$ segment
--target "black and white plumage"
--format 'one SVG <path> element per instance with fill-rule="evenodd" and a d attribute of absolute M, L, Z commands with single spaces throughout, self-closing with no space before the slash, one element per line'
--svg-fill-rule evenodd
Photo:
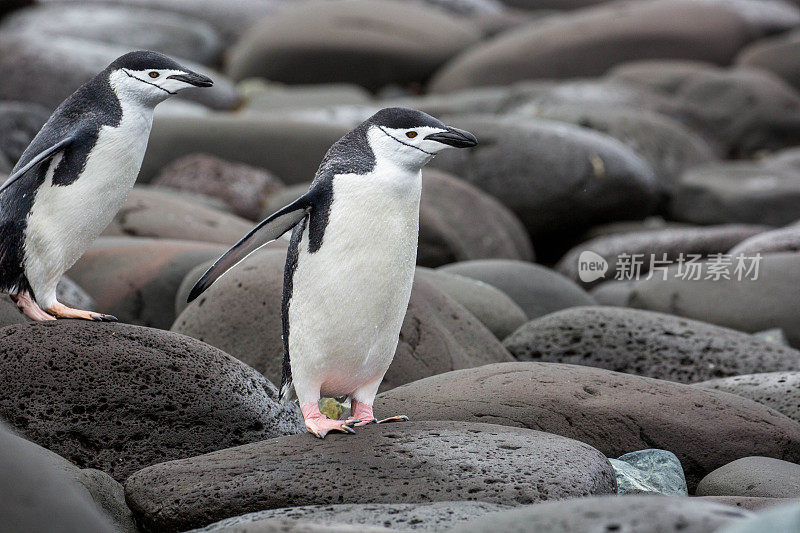
<path fill-rule="evenodd" d="M 189 296 L 192 301 L 226 271 L 258 248 L 293 228 L 285 271 L 282 311 L 285 354 L 281 392 L 284 396 L 293 385 L 305 417 L 308 430 L 320 437 L 330 430 L 350 431 L 350 425 L 373 421 L 372 404 L 380 383 L 392 360 L 411 291 L 416 259 L 422 167 L 444 148 L 474 146 L 477 142 L 472 134 L 450 127 L 421 111 L 399 108 L 383 109 L 336 142 L 326 154 L 307 194 L 267 218 L 217 261 L 196 284 Z M 320 414 L 316 404 L 321 396 L 350 396 L 355 421 L 331 421 Z"/>
<path fill-rule="evenodd" d="M 25 151 L 0 190 L 0 291 L 8 293 L 26 315 L 36 320 L 51 320 L 57 317 L 103 320 L 114 317 L 69 308 L 57 302 L 55 288 L 62 275 L 83 253 L 108 224 L 124 202 L 138 175 L 148 141 L 155 105 L 185 88 L 212 86 L 210 79 L 185 68 L 163 54 L 140 50 L 123 55 L 70 96 L 57 108 Z"/>

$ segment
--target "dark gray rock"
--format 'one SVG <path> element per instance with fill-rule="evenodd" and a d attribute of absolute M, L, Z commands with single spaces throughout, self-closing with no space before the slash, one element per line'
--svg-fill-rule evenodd
<path fill-rule="evenodd" d="M 121 480 L 131 473 L 148 465 L 254 441 L 301 431 L 302 423 L 294 410 L 277 403 L 277 389 L 252 369 L 217 349 L 187 337 L 164 331 L 121 324 L 102 324 L 79 321 L 59 321 L 6 327 L 0 331 L 0 375 L 5 383 L 6 395 L 0 398 L 0 414 L 28 438 L 75 462 L 78 466 L 98 468 Z"/>
<path fill-rule="evenodd" d="M 432 169 L 426 169 L 423 173 L 423 180 L 420 213 L 419 247 L 417 261 L 420 266 L 435 267 L 452 262 L 487 258 L 533 260 L 534 252 L 524 227 L 511 211 L 490 195 L 454 176 Z M 479 218 L 474 215 L 480 213 Z"/>
<path fill-rule="evenodd" d="M 728 253 L 731 255 L 739 255 L 737 254 L 749 255 L 784 252 L 800 252 L 800 224 L 795 224 L 787 227 L 760 233 L 742 241 L 732 248 Z"/>
<path fill-rule="evenodd" d="M 767 531 L 777 533 L 793 533 L 800 529 L 800 503 L 796 502 L 795 503 L 786 505 L 760 513 L 756 516 L 728 526 L 719 530 L 718 533 L 761 533 Z"/>
<path fill-rule="evenodd" d="M 673 219 L 699 224 L 717 224 L 738 223 L 782 226 L 800 219 L 800 174 L 786 170 L 771 169 L 756 164 L 741 162 L 729 162 L 702 166 L 687 171 L 681 178 L 669 211 Z"/>
<path fill-rule="evenodd" d="M 705 476 L 698 484 L 696 494 L 700 496 L 734 496 L 788 498 L 800 498 L 800 465 L 790 462 L 767 457 L 746 457 L 736 460 L 717 469 Z"/>
<path fill-rule="evenodd" d="M 800 424 L 763 405 L 726 393 L 704 390 L 686 385 L 588 367 L 550 363 L 517 362 L 490 365 L 436 375 L 380 394 L 375 403 L 376 412 L 402 412 L 414 420 L 454 420 L 464 422 L 482 422 L 529 428 L 561 435 L 588 443 L 610 457 L 647 448 L 669 449 L 681 460 L 690 492 L 701 478 L 714 469 L 740 457 L 751 455 L 763 455 L 790 461 L 800 460 Z"/>
<path fill-rule="evenodd" d="M 626 307 L 628 298 L 633 288 L 634 281 L 608 281 L 597 286 L 590 291 L 590 295 L 596 300 L 597 304 L 604 306 Z"/>
<path fill-rule="evenodd" d="M 269 518 L 252 522 L 223 526 L 218 529 L 213 529 L 215 523 L 208 527 L 208 531 L 223 533 L 353 533 L 353 524 L 321 524 L 306 520 L 298 520 L 282 518 Z M 381 527 L 365 526 L 359 526 L 358 533 L 387 533 L 395 530 Z M 206 527 L 193 532 L 206 531 Z"/>
<path fill-rule="evenodd" d="M 136 515 L 148 528 L 168 531 L 181 530 L 252 511 L 300 505 L 329 505 L 335 503 L 361 503 L 367 498 L 372 503 L 419 503 L 458 500 L 472 500 L 503 504 L 525 504 L 550 499 L 612 493 L 616 490 L 613 470 L 603 455 L 586 444 L 550 434 L 486 424 L 468 424 L 449 422 L 412 422 L 399 425 L 363 426 L 355 437 L 341 436 L 319 440 L 310 435 L 288 437 L 242 446 L 179 461 L 152 466 L 133 475 L 125 481 L 126 497 Z"/>
<path fill-rule="evenodd" d="M 38 6 L 16 12 L 2 21 L 0 32 L 30 32 L 43 35 L 62 36 L 101 42 L 136 49 L 153 50 L 205 64 L 215 63 L 221 51 L 221 39 L 210 25 L 198 20 L 162 11 L 116 6 L 68 4 L 62 3 Z"/>
<path fill-rule="evenodd" d="M 513 532 L 550 533 L 587 533 L 597 531 L 629 531 L 639 533 L 711 533 L 718 528 L 751 516 L 749 512 L 714 503 L 678 497 L 656 496 L 623 496 L 619 497 L 601 497 L 574 499 L 521 507 L 473 520 L 453 529 L 452 533 L 509 533 Z"/>
<path fill-rule="evenodd" d="M 759 511 L 773 507 L 787 505 L 785 504 L 795 503 L 799 500 L 790 498 L 775 498 L 753 497 L 731 496 L 702 496 L 697 498 L 703 501 L 708 501 L 741 508 L 750 511 Z"/>
<path fill-rule="evenodd" d="M 177 116 L 156 118 L 153 127 L 138 182 L 148 183 L 165 166 L 180 157 L 199 152 L 269 170 L 289 184 L 308 181 L 314 176 L 324 155 L 333 143 L 350 130 L 347 126 L 282 117 L 242 116 L 231 114 L 212 114 L 203 116 Z"/>
<path fill-rule="evenodd" d="M 336 83 L 354 83 L 374 91 L 388 84 L 422 83 L 447 59 L 480 40 L 480 32 L 464 19 L 458 19 L 419 3 L 355 0 L 344 4 L 325 2 L 305 3 L 285 9 L 279 15 L 267 19 L 250 29 L 230 52 L 226 72 L 235 80 L 258 77 L 289 84 Z"/>
<path fill-rule="evenodd" d="M 676 120 L 652 111 L 619 106 L 600 108 L 594 105 L 568 104 L 545 106 L 535 103 L 516 109 L 515 114 L 525 117 L 546 119 L 569 123 L 606 134 L 622 142 L 646 160 L 653 169 L 665 194 L 672 190 L 681 174 L 689 168 L 717 160 L 714 149 L 705 139 Z"/>
<path fill-rule="evenodd" d="M 429 283 L 463 306 L 477 318 L 499 339 L 503 339 L 527 321 L 525 313 L 514 301 L 503 292 L 493 286 L 478 280 L 440 270 L 433 270 L 422 267 L 417 267 L 416 275 Z"/>
<path fill-rule="evenodd" d="M 37 104 L 24 102 L 0 101 L 0 160 L 3 160 L 8 167 L 8 172 L 13 167 L 29 144 L 49 117 L 50 113 L 46 108 Z"/>
<path fill-rule="evenodd" d="M 60 457 L 61 464 L 48 456 L 49 452 L 14 434 L 3 423 L 0 427 L 0 487 L 3 497 L 0 501 L 0 514 L 3 518 L 3 529 L 10 531 L 22 531 L 34 533 L 57 531 L 68 533 L 101 532 L 120 531 L 92 500 L 85 488 L 75 481 L 69 472 L 65 472 L 66 461 Z"/>
<path fill-rule="evenodd" d="M 369 105 L 371 98 L 370 93 L 358 85 L 346 84 L 285 85 L 258 78 L 243 81 L 237 86 L 244 100 L 245 110 L 253 112 L 285 112 L 289 110 L 305 110 L 309 108 L 323 108 L 339 105 Z"/>
<path fill-rule="evenodd" d="M 797 58 L 800 53 L 800 32 L 795 31 L 790 33 L 770 38 L 759 40 L 742 49 L 736 59 L 736 64 L 741 66 L 761 69 L 773 73 L 797 89 L 800 89 L 800 63 Z"/>
<path fill-rule="evenodd" d="M 800 370 L 800 351 L 760 340 L 748 334 L 694 320 L 659 313 L 616 307 L 580 307 L 560 311 L 529 322 L 504 340 L 504 344 L 518 360 L 578 364 L 673 381 L 688 383 L 726 376 L 732 376 L 760 371 Z"/>
<path fill-rule="evenodd" d="M 72 280 L 66 277 L 62 277 L 59 281 L 56 290 L 56 294 L 59 301 L 71 307 L 87 310 L 94 310 L 96 304 L 91 296 L 82 288 Z"/>
<path fill-rule="evenodd" d="M 131 191 L 125 203 L 105 230 L 102 236 L 123 236 L 202 241 L 233 245 L 252 229 L 252 221 L 190 201 L 169 190 L 139 186 Z"/>
<path fill-rule="evenodd" d="M 700 71 L 720 71 L 719 67 L 711 63 L 693 60 L 684 60 L 662 59 L 660 60 L 644 60 L 627 62 L 616 65 L 605 74 L 604 78 L 611 81 L 629 85 L 634 85 L 651 90 L 669 93 L 675 93 L 686 80 Z"/>
<path fill-rule="evenodd" d="M 729 64 L 739 49 L 754 37 L 752 25 L 726 7 L 703 2 L 654 0 L 645 4 L 621 3 L 583 11 L 509 31 L 490 41 L 466 51 L 450 62 L 436 74 L 431 84 L 431 92 L 449 92 L 471 86 L 505 85 L 524 79 L 571 78 L 599 76 L 615 65 L 626 61 L 663 58 L 700 60 L 720 64 Z"/>
<path fill-rule="evenodd" d="M 204 154 L 192 154 L 175 160 L 160 171 L 151 183 L 158 186 L 207 195 L 221 200 L 226 203 L 233 212 L 242 217 L 252 220 L 259 219 L 268 197 L 283 189 L 283 185 L 280 179 L 263 169 L 235 163 Z"/>
<path fill-rule="evenodd" d="M 176 240 L 121 237 L 100 237 L 69 271 L 69 275 L 83 285 L 96 299 L 94 310 L 110 314 L 125 322 L 164 329 L 169 327 L 175 319 L 174 300 L 179 286 L 189 270 L 199 264 L 219 257 L 228 247 L 219 244 Z"/>
<path fill-rule="evenodd" d="M 331 505 L 313 505 L 265 510 L 223 520 L 193 532 L 198 533 L 221 533 L 231 531 L 261 531 L 260 525 L 268 520 L 285 519 L 304 521 L 325 526 L 350 524 L 352 528 L 357 525 L 359 531 L 366 526 L 381 526 L 395 530 L 444 530 L 482 515 L 511 508 L 507 505 L 474 501 L 446 501 L 430 503 L 337 504 Z"/>
<path fill-rule="evenodd" d="M 22 100 L 41 104 L 52 110 L 80 86 L 101 71 L 116 58 L 132 50 L 133 48 L 77 38 L 24 32 L 3 35 L 0 39 L 0 69 L 7 74 L 0 82 L 0 100 Z M 191 100 L 212 108 L 223 110 L 231 109 L 237 105 L 238 99 L 234 85 L 220 74 L 187 60 L 180 60 L 186 67 L 209 76 L 215 81 L 214 88 L 190 89 L 180 94 L 177 98 Z"/>
<path fill-rule="evenodd" d="M 649 165 L 621 142 L 603 134 L 569 124 L 554 122 L 491 117 L 465 117 L 452 117 L 448 122 L 474 133 L 482 141 L 476 148 L 468 150 L 454 150 L 440 154 L 431 164 L 436 167 L 451 172 L 492 195 L 517 214 L 530 233 L 535 249 L 540 252 L 540 243 L 552 247 L 563 246 L 564 236 L 576 236 L 594 225 L 614 220 L 643 218 L 653 212 L 659 191 L 656 179 Z"/>
<path fill-rule="evenodd" d="M 800 422 L 800 372 L 768 372 L 746 375 L 740 375 L 697 383 L 696 386 L 727 392 L 759 402 L 772 408 L 791 418 Z"/>
<path fill-rule="evenodd" d="M 769 168 L 777 168 L 781 169 L 792 170 L 796 172 L 800 172 L 800 148 L 796 147 L 792 147 L 780 150 L 779 150 L 760 160 L 761 164 Z"/>
<path fill-rule="evenodd" d="M 731 272 L 731 279 L 720 279 L 684 280 L 677 276 L 673 267 L 668 268 L 667 279 L 655 278 L 635 282 L 626 302 L 628 306 L 682 316 L 752 333 L 774 328 L 781 328 L 792 346 L 800 348 L 800 318 L 795 307 L 800 299 L 800 255 L 789 253 L 764 254 L 758 264 L 757 276 L 752 272 L 740 281 Z M 754 260 L 746 264 L 752 267 Z"/>
<path fill-rule="evenodd" d="M 227 44 L 231 44 L 245 31 L 252 25 L 262 19 L 278 12 L 285 4 L 285 0 L 239 0 L 221 3 L 217 0 L 49 0 L 50 2 L 87 4 L 95 6 L 99 4 L 104 5 L 110 4 L 128 7 L 132 6 L 166 12 L 176 13 L 188 18 L 202 20 L 214 27 L 223 37 Z"/>
<path fill-rule="evenodd" d="M 767 229 L 763 226 L 739 225 L 732 224 L 717 226 L 638 231 L 602 236 L 578 244 L 562 257 L 556 266 L 557 271 L 585 287 L 595 286 L 606 280 L 611 280 L 625 268 L 626 261 L 637 254 L 642 260 L 641 276 L 649 271 L 651 258 L 657 261 L 665 260 L 675 264 L 681 256 L 685 259 L 690 255 L 707 256 L 711 254 L 727 253 L 734 245 Z M 579 262 L 584 251 L 590 251 L 598 255 L 609 264 L 609 268 L 605 276 L 593 281 L 581 281 Z M 657 276 L 662 274 L 654 272 L 653 275 Z"/>
<path fill-rule="evenodd" d="M 227 352 L 261 372 L 273 382 L 280 382 L 284 348 L 281 337 L 281 305 L 285 251 L 258 251 L 220 279 L 201 296 L 184 309 L 173 324 L 171 330 L 202 340 Z M 490 331 L 466 309 L 437 289 L 434 284 L 418 278 L 415 282 L 394 359 L 380 387 L 384 390 L 441 372 L 513 359 Z M 186 294 L 202 272 L 204 267 L 199 267 L 187 276 L 179 292 L 179 298 Z"/>
<path fill-rule="evenodd" d="M 61 477 L 69 481 L 70 491 L 89 499 L 95 503 L 107 518 L 111 519 L 122 532 L 129 533 L 137 533 L 138 529 L 134 522 L 133 515 L 125 502 L 123 486 L 104 472 L 92 468 L 81 469 L 63 457 L 32 442 L 11 434 L 2 437 L 9 440 L 9 446 L 23 448 L 31 458 L 44 465 Z M 3 423 L 1 431 L 5 434 L 6 430 Z"/>
<path fill-rule="evenodd" d="M 767 150 L 774 150 L 798 144 L 798 125 L 800 121 L 800 94 L 783 80 L 766 71 L 747 68 L 701 70 L 688 77 L 673 94 L 676 100 L 698 112 L 709 126 L 709 130 L 725 148 L 728 155 L 734 157 L 748 156 Z"/>
<path fill-rule="evenodd" d="M 540 265 L 520 261 L 500 260 L 480 260 L 463 262 L 446 265 L 438 270 L 478 280 L 493 286 L 506 294 L 521 307 L 530 320 L 568 307 L 591 305 L 595 303 L 591 296 L 573 282 L 553 271 Z"/>

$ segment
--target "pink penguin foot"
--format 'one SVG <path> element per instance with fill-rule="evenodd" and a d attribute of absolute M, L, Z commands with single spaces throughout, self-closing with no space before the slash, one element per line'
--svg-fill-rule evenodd
<path fill-rule="evenodd" d="M 39 306 L 27 292 L 23 292 L 16 295 L 10 295 L 11 299 L 15 302 L 21 313 L 35 321 L 48 321 L 55 320 L 57 318 L 49 314 L 40 308 Z"/>
<path fill-rule="evenodd" d="M 399 415 L 387 418 L 381 420 L 377 420 L 374 415 L 372 406 L 355 400 L 351 400 L 352 415 L 347 420 L 357 420 L 356 426 L 362 426 L 373 423 L 379 424 L 392 422 L 405 421 L 409 420 L 408 416 L 404 415 Z"/>
<path fill-rule="evenodd" d="M 312 403 L 301 407 L 306 427 L 309 432 L 322 439 L 331 431 L 338 431 L 346 433 L 356 433 L 351 427 L 360 421 L 354 419 L 340 420 L 333 420 L 322 414 L 319 410 L 317 403 Z"/>

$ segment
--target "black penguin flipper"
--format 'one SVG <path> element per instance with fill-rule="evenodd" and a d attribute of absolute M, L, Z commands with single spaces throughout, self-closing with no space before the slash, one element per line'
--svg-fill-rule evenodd
<path fill-rule="evenodd" d="M 227 271 L 243 260 L 249 255 L 270 242 L 275 240 L 295 226 L 304 219 L 311 204 L 311 194 L 306 194 L 294 202 L 281 209 L 260 223 L 212 265 L 193 287 L 188 297 L 187 302 L 193 301 Z"/>
<path fill-rule="evenodd" d="M 64 138 L 58 142 L 34 156 L 28 163 L 12 173 L 0 188 L 0 193 L 26 174 L 30 170 L 40 164 L 51 159 L 58 153 L 66 149 L 69 145 L 73 143 L 79 135 L 77 132 Z"/>

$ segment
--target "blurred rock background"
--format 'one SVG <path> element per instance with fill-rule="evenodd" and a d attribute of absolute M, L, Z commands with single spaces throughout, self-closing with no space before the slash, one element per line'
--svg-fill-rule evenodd
<path fill-rule="evenodd" d="M 7 174 L 56 105 L 124 51 L 146 48 L 169 54 L 215 79 L 214 89 L 189 91 L 159 106 L 140 178 L 123 209 L 59 287 L 64 301 L 115 315 L 126 324 L 30 324 L 5 297 L 0 300 L 0 419 L 1 531 L 336 531 L 739 532 L 800 532 L 800 52 L 800 3 L 786 0 L 3 0 L 0 14 L 0 174 Z M 276 402 L 283 353 L 279 313 L 286 242 L 280 239 L 247 259 L 190 305 L 187 291 L 210 263 L 262 219 L 304 192 L 328 146 L 375 111 L 387 106 L 415 107 L 477 134 L 479 147 L 442 154 L 424 171 L 417 275 L 395 358 L 382 386 L 375 412 L 406 412 L 411 423 L 361 428 L 357 435 L 315 440 L 304 433 L 296 407 Z M 683 279 L 678 262 L 690 255 L 704 268 L 735 254 L 761 255 L 755 279 Z M 643 257 L 639 279 L 615 279 L 624 257 Z M 582 277 L 582 257 L 606 261 L 604 276 Z M 347 413 L 347 406 L 328 401 L 327 412 Z"/>

